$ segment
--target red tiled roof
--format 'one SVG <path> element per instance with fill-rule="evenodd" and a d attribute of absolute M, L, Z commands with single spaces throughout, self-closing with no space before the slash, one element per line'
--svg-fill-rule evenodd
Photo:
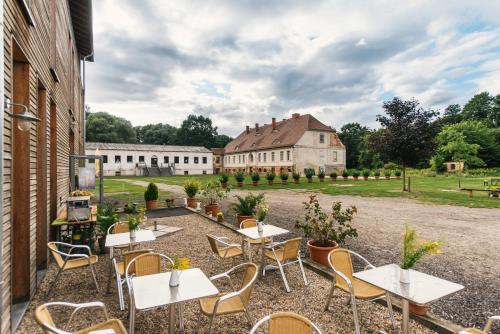
<path fill-rule="evenodd" d="M 272 124 L 267 124 L 260 126 L 257 132 L 255 127 L 249 129 L 248 134 L 245 130 L 225 147 L 225 154 L 229 153 L 249 151 L 282 147 L 292 146 L 296 144 L 306 131 L 313 130 L 330 132 L 335 133 L 332 128 L 324 124 L 309 114 L 303 115 L 294 114 L 292 118 L 276 122 L 276 130 L 273 131 Z M 340 140 L 337 137 L 338 145 L 341 146 Z"/>

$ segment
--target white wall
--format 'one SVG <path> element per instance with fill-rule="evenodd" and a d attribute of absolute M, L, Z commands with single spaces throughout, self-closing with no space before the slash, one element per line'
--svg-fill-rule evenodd
<path fill-rule="evenodd" d="M 266 168 L 275 167 L 292 167 L 294 163 L 293 160 L 293 147 L 283 147 L 285 148 L 262 150 L 250 152 L 234 153 L 228 154 L 224 156 L 224 168 L 239 168 L 254 167 L 261 168 L 268 167 Z M 250 158 L 251 154 L 254 157 L 252 162 Z M 283 160 L 281 160 L 281 152 L 283 152 Z M 287 151 L 291 152 L 287 155 Z M 274 154 L 274 161 L 273 158 L 273 152 Z M 234 162 L 232 161 L 234 156 Z M 260 161 L 259 158 L 259 153 L 260 155 Z"/>
<path fill-rule="evenodd" d="M 340 170 L 345 169 L 345 147 L 331 146 L 331 136 L 335 135 L 329 132 L 313 131 L 307 131 L 297 143 L 294 148 L 294 159 L 297 171 L 303 172 L 304 168 L 314 168 L 317 173 L 320 168 L 326 169 L 327 172 L 334 168 Z M 320 135 L 324 134 L 324 142 L 320 143 Z"/>

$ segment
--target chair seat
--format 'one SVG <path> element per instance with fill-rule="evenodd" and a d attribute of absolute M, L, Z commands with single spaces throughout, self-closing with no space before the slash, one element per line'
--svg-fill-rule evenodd
<path fill-rule="evenodd" d="M 233 246 L 235 247 L 222 247 L 218 249 L 219 255 L 221 257 L 225 258 L 229 258 L 242 255 L 243 253 L 243 249 L 242 251 L 241 247 L 237 247 Z M 226 252 L 227 249 L 227 254 Z"/>
<path fill-rule="evenodd" d="M 116 319 L 111 319 L 106 321 L 87 328 L 75 332 L 75 334 L 87 334 L 91 332 L 100 330 L 111 329 L 117 334 L 127 334 L 127 332 L 123 324 L 120 320 Z"/>
<path fill-rule="evenodd" d="M 252 245 L 257 244 L 262 244 L 262 238 L 258 239 L 254 239 L 246 238 L 245 241 L 246 242 Z M 272 242 L 272 239 L 270 238 L 264 238 L 264 243 L 268 243 Z"/>
<path fill-rule="evenodd" d="M 222 315 L 243 312 L 244 310 L 244 306 L 239 296 L 234 297 L 230 298 L 219 303 L 217 308 L 216 315 Z M 220 297 L 225 294 L 219 294 L 218 296 L 206 298 L 200 300 L 200 306 L 202 313 L 208 316 L 213 314 L 214 307 L 216 302 Z"/>
<path fill-rule="evenodd" d="M 269 249 L 264 249 L 264 255 L 268 258 L 275 261 L 277 260 L 281 262 L 283 262 L 284 254 L 284 249 L 282 248 L 275 248 L 274 251 L 276 254 L 276 256 L 274 255 L 273 250 Z"/>
<path fill-rule="evenodd" d="M 464 332 L 472 334 L 487 334 L 487 333 L 479 329 L 475 328 L 468 328 L 464 329 Z"/>
<path fill-rule="evenodd" d="M 88 266 L 89 262 L 87 258 L 81 258 L 68 260 L 65 267 L 64 266 L 64 270 L 69 270 L 83 267 Z M 91 255 L 90 258 L 90 264 L 94 264 L 98 262 L 98 256 L 96 255 Z"/>
<path fill-rule="evenodd" d="M 354 277 L 350 278 L 353 285 L 355 297 L 358 299 L 371 299 L 380 297 L 385 295 L 385 291 L 373 285 L 369 284 Z M 348 285 L 344 281 L 340 282 L 337 282 L 335 286 L 339 288 L 348 293 L 350 292 Z"/>
<path fill-rule="evenodd" d="M 123 262 L 117 262 L 116 265 L 117 270 L 120 276 L 124 276 L 125 274 L 125 263 Z"/>

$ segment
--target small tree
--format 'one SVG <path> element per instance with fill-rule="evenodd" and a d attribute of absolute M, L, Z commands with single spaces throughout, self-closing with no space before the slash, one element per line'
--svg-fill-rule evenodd
<path fill-rule="evenodd" d="M 144 194 L 145 201 L 158 200 L 159 194 L 158 188 L 155 183 L 150 182 Z"/>

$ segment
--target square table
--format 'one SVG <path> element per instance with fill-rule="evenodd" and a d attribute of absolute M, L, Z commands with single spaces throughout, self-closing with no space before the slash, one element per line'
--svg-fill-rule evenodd
<path fill-rule="evenodd" d="M 140 230 L 136 231 L 136 237 L 133 239 L 130 238 L 130 232 L 119 233 L 109 234 L 106 236 L 105 245 L 107 247 L 114 247 L 126 245 L 133 243 L 138 243 L 157 240 L 152 230 L 144 230 Z"/>
<path fill-rule="evenodd" d="M 169 333 L 174 333 L 175 329 L 175 318 L 174 305 L 180 303 L 217 295 L 219 291 L 206 275 L 199 268 L 193 268 L 182 270 L 180 276 L 180 283 L 178 287 L 169 287 L 169 281 L 171 273 L 167 272 L 131 278 L 133 293 L 133 302 L 130 306 L 130 326 L 129 330 L 131 334 L 134 334 L 134 319 L 136 310 L 146 310 L 158 307 L 169 305 Z"/>
<path fill-rule="evenodd" d="M 361 280 L 384 290 L 402 299 L 402 330 L 404 334 L 409 334 L 409 301 L 421 305 L 427 304 L 431 302 L 456 292 L 464 288 L 464 286 L 420 272 L 410 269 L 410 283 L 400 283 L 400 267 L 396 264 L 390 264 L 356 273 L 352 275 Z"/>

